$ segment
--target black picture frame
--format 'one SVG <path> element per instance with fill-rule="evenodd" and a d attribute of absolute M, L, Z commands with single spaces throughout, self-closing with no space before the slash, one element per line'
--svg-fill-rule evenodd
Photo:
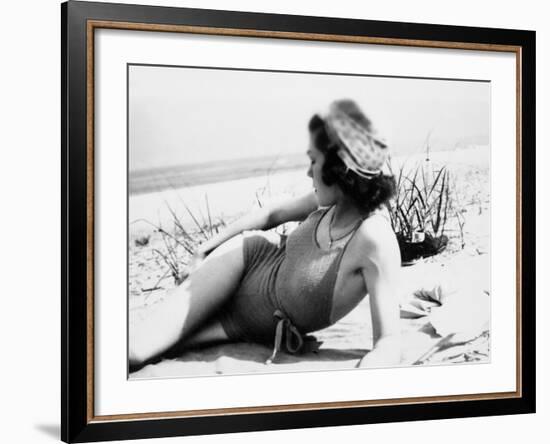
<path fill-rule="evenodd" d="M 64 442 L 84 442 L 299 428 L 498 415 L 535 413 L 535 107 L 535 31 L 529 31 L 316 17 L 69 1 L 61 5 L 62 140 L 61 177 L 62 201 L 62 288 L 61 437 Z M 493 397 L 463 400 L 430 399 L 423 402 L 388 402 L 384 405 L 340 406 L 307 410 L 291 406 L 285 410 L 235 411 L 230 414 L 208 413 L 197 416 L 118 418 L 98 418 L 93 415 L 93 384 L 90 377 L 93 372 L 93 288 L 93 156 L 93 133 L 89 127 L 94 115 L 90 103 L 89 77 L 93 75 L 93 54 L 89 47 L 90 35 L 99 22 L 124 23 L 130 30 L 133 23 L 166 27 L 181 26 L 263 33 L 288 38 L 296 34 L 343 41 L 350 38 L 369 38 L 372 42 L 455 48 L 471 45 L 489 50 L 499 45 L 514 48 L 519 60 L 518 115 L 518 185 L 517 189 L 519 230 L 517 263 L 518 277 L 518 391 Z"/>

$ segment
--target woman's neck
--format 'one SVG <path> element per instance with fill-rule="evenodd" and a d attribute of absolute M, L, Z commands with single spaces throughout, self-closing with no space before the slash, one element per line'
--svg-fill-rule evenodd
<path fill-rule="evenodd" d="M 335 203 L 333 210 L 333 217 L 330 219 L 332 220 L 331 229 L 334 230 L 346 229 L 351 225 L 356 224 L 360 220 L 364 218 L 364 216 L 357 207 L 349 199 L 341 198 Z"/>

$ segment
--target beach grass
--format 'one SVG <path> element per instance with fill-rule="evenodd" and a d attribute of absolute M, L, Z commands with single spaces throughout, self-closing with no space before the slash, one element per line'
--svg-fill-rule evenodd
<path fill-rule="evenodd" d="M 485 216 L 489 206 L 488 164 L 473 150 L 458 153 L 455 157 L 431 153 L 432 158 L 392 159 L 389 169 L 394 175 L 397 185 L 397 194 L 389 205 L 392 226 L 402 249 L 426 239 L 443 239 L 431 253 L 456 252 L 475 244 L 479 236 L 471 236 L 482 222 L 484 231 L 488 227 Z M 271 171 L 262 180 L 235 182 L 220 189 L 216 183 L 211 187 L 202 187 L 203 193 L 188 194 L 187 189 L 171 190 L 171 194 L 158 194 L 163 199 L 157 201 L 157 212 L 167 213 L 155 223 L 151 216 L 130 221 L 131 255 L 136 257 L 138 264 L 145 254 L 161 268 L 152 275 L 164 280 L 171 278 L 173 285 L 180 283 L 186 275 L 186 267 L 197 247 L 243 214 L 264 207 L 283 192 L 287 196 L 303 193 L 309 181 L 304 174 L 298 183 L 292 176 Z M 233 211 L 220 210 L 220 203 L 227 208 L 227 200 L 222 198 L 224 189 L 233 192 L 240 189 L 239 204 Z M 276 229 L 279 234 L 288 234 L 295 224 L 286 224 Z M 131 261 L 131 274 L 144 280 L 143 270 L 136 269 Z M 139 287 L 132 284 L 131 278 L 132 294 L 140 293 Z M 469 229 L 474 214 L 481 218 Z M 156 287 L 156 281 L 147 284 L 144 288 Z M 150 230 L 137 229 L 145 224 Z M 483 245 L 478 250 L 487 251 L 488 247 Z M 133 201 L 132 197 L 129 204 L 132 211 Z M 210 192 L 214 194 L 213 205 Z"/>
<path fill-rule="evenodd" d="M 404 162 L 395 169 L 388 162 L 388 169 L 396 180 L 396 195 L 388 204 L 392 227 L 398 239 L 403 258 L 409 259 L 410 253 L 406 250 L 412 245 L 424 242 L 439 240 L 438 246 L 429 251 L 424 251 L 417 255 L 426 257 L 441 252 L 447 245 L 446 229 L 450 220 L 455 218 L 456 234 L 460 237 L 459 244 L 464 248 L 464 226 L 466 222 L 455 194 L 455 184 L 450 169 L 445 165 L 435 166 L 428 161 L 423 161 L 408 168 Z M 171 218 L 167 228 L 161 223 L 155 224 L 147 220 L 145 222 L 154 227 L 162 242 L 152 250 L 167 268 L 166 276 L 171 276 L 175 285 L 180 284 L 188 275 L 186 268 L 193 254 L 201 243 L 211 238 L 230 222 L 223 216 L 214 219 L 207 192 L 205 192 L 203 206 L 193 210 L 178 194 L 179 205 L 188 220 L 192 221 L 191 225 L 184 222 L 182 214 L 177 212 L 172 204 L 164 200 L 164 205 L 170 214 Z M 264 186 L 258 188 L 253 191 L 256 208 L 263 208 L 272 196 L 268 174 Z M 293 224 L 284 224 L 274 230 L 280 234 L 287 235 Z M 136 239 L 136 246 L 141 246 L 140 241 Z"/>
<path fill-rule="evenodd" d="M 435 236 L 447 236 L 449 241 L 444 251 L 420 261 L 417 265 L 403 268 L 403 279 L 410 288 L 424 288 L 423 280 L 444 280 L 440 273 L 448 269 L 447 276 L 470 284 L 474 288 L 490 289 L 487 282 L 490 247 L 490 176 L 488 163 L 476 153 L 461 153 L 448 162 L 448 155 L 427 161 L 423 158 L 410 162 L 395 162 L 394 169 L 398 185 L 398 195 L 390 207 L 394 229 L 412 239 L 412 234 L 421 230 Z M 273 173 L 262 182 L 255 179 L 255 187 L 250 186 L 250 182 L 236 182 L 225 188 L 220 195 L 225 196 L 239 189 L 250 198 L 240 211 L 224 214 L 219 208 L 220 197 L 215 194 L 216 186 L 200 188 L 203 193 L 200 199 L 190 200 L 187 196 L 197 196 L 182 190 L 173 190 L 173 197 L 158 200 L 158 208 L 163 208 L 168 216 L 153 223 L 154 218 L 144 218 L 131 221 L 129 279 L 130 307 L 153 303 L 166 290 L 178 285 L 186 276 L 187 265 L 198 245 L 218 232 L 245 212 L 266 206 L 284 190 L 288 191 L 290 175 Z M 368 297 L 357 308 L 337 324 L 315 334 L 330 347 L 346 349 L 364 348 L 369 343 L 368 310 Z M 422 360 L 422 366 L 447 362 L 462 363 L 488 359 L 489 335 L 461 347 L 456 345 Z M 427 333 L 418 332 L 417 322 L 427 322 L 422 319 L 403 320 L 414 336 L 407 348 L 416 360 L 427 350 L 420 350 L 433 338 Z M 277 228 L 281 234 L 288 233 L 293 225 Z M 193 372 L 197 364 L 194 360 L 185 371 Z M 293 186 L 291 191 L 300 194 L 305 190 Z M 149 230 L 138 227 L 142 222 Z M 228 352 L 227 346 L 220 353 Z"/>

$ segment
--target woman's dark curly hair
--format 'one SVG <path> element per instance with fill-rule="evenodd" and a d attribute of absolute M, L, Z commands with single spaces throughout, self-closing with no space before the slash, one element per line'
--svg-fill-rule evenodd
<path fill-rule="evenodd" d="M 327 132 L 324 120 L 316 114 L 311 119 L 309 123 L 309 129 L 314 146 L 325 156 L 322 172 L 322 181 L 329 186 L 335 184 L 339 186 L 342 191 L 353 200 L 362 212 L 367 216 L 377 208 L 386 203 L 393 197 L 396 191 L 396 184 L 393 176 L 384 174 L 368 179 L 360 176 L 351 170 L 347 168 L 337 153 L 338 147 L 336 143 L 332 141 Z M 370 131 L 371 122 L 363 115 L 360 123 Z"/>

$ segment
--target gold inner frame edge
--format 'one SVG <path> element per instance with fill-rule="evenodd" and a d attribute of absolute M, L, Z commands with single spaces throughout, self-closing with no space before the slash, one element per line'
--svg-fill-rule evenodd
<path fill-rule="evenodd" d="M 412 404 L 417 403 L 435 403 L 518 398 L 522 396 L 522 354 L 521 303 L 522 299 L 521 286 L 521 263 L 522 245 L 521 232 L 522 222 L 521 203 L 522 155 L 522 107 L 521 46 L 478 43 L 355 36 L 243 29 L 137 23 L 119 21 L 87 20 L 87 159 L 87 360 L 87 423 L 170 418 L 187 418 L 191 417 L 302 411 Z M 380 400 L 349 401 L 228 408 L 166 412 L 151 412 L 94 416 L 94 229 L 94 31 L 99 28 L 141 31 L 188 33 L 195 34 L 284 39 L 401 46 L 503 52 L 513 52 L 516 56 L 516 391 L 496 393 L 403 398 Z"/>

